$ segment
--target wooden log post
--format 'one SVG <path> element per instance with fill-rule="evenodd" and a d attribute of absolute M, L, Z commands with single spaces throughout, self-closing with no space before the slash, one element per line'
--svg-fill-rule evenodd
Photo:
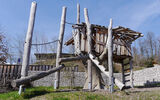
<path fill-rule="evenodd" d="M 13 80 L 11 84 L 13 86 L 11 87 L 16 87 L 23 84 L 26 84 L 33 81 L 40 79 L 53 73 L 59 70 L 60 70 L 66 66 L 62 65 L 58 66 L 60 67 L 56 67 L 47 71 L 44 71 L 33 75 L 22 78 L 15 80 Z"/>
<path fill-rule="evenodd" d="M 91 52 L 92 48 L 92 43 L 91 34 L 92 30 L 91 29 L 91 25 L 89 21 L 88 12 L 87 8 L 84 8 L 84 14 L 85 20 L 87 27 L 87 32 L 88 46 L 88 54 L 90 54 L 91 53 L 92 55 L 92 50 Z M 88 63 L 88 81 L 89 79 L 88 84 L 88 89 L 91 90 L 92 90 L 92 62 L 89 58 Z"/>
<path fill-rule="evenodd" d="M 34 26 L 36 11 L 37 3 L 36 2 L 32 2 L 31 6 L 30 15 L 29 21 L 28 28 L 26 36 L 26 38 L 24 46 L 23 60 L 22 65 L 21 74 L 21 78 L 23 78 L 27 76 L 28 74 L 28 70 L 29 66 L 27 65 L 29 65 L 30 55 L 31 45 L 32 41 L 32 37 Z M 22 84 L 19 89 L 19 94 L 21 94 L 22 90 Z"/>
<path fill-rule="evenodd" d="M 77 24 L 80 24 L 80 4 L 77 4 Z"/>
<path fill-rule="evenodd" d="M 113 70 L 113 48 L 112 35 L 112 19 L 110 19 L 110 23 L 108 29 L 108 60 L 109 74 L 109 92 L 112 93 L 114 92 L 114 83 Z"/>
<path fill-rule="evenodd" d="M 66 15 L 67 8 L 64 6 L 62 10 L 61 22 L 60 27 L 59 37 L 59 41 L 57 47 L 56 63 L 56 67 L 60 67 L 58 66 L 60 65 L 59 58 L 61 58 L 62 49 L 63 41 L 64 33 L 65 29 Z M 60 80 L 60 71 L 56 72 L 55 74 L 54 89 L 55 89 L 59 88 Z"/>
<path fill-rule="evenodd" d="M 81 48 L 80 37 L 80 30 L 78 29 L 73 29 L 72 33 L 73 33 L 74 42 L 75 52 L 76 55 L 80 55 L 81 53 L 80 46 Z M 80 22 L 80 6 L 81 5 L 77 4 L 77 24 L 81 23 Z"/>
<path fill-rule="evenodd" d="M 133 79 L 133 62 L 132 57 L 129 62 L 130 64 L 130 84 L 131 88 L 134 88 Z"/>

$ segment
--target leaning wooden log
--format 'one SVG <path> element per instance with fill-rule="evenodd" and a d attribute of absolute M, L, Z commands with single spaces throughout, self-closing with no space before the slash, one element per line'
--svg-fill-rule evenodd
<path fill-rule="evenodd" d="M 105 71 L 106 68 L 102 65 L 99 65 L 99 61 L 93 58 L 95 57 L 91 54 L 89 54 L 89 57 L 96 66 L 108 77 L 109 77 L 109 72 Z M 118 86 L 120 90 L 124 89 L 124 85 L 125 86 L 122 82 L 115 78 L 114 81 L 115 81 L 115 85 L 117 85 Z"/>
<path fill-rule="evenodd" d="M 36 11 L 37 3 L 36 2 L 32 2 L 31 6 L 30 15 L 29 21 L 28 28 L 26 36 L 26 39 L 24 45 L 23 62 L 22 60 L 21 78 L 23 78 L 28 75 L 28 69 L 29 65 L 28 67 L 30 58 L 31 45 L 33 32 L 35 19 Z M 22 86 L 20 86 L 19 90 L 19 94 L 21 94 L 22 90 Z"/>
<path fill-rule="evenodd" d="M 86 60 L 90 57 L 86 56 L 76 56 L 78 57 L 74 57 L 62 58 L 59 59 L 59 62 L 66 62 L 79 60 Z"/>
<path fill-rule="evenodd" d="M 14 79 L 11 83 L 12 87 L 16 87 L 21 85 L 26 84 L 33 81 L 40 79 L 53 73 L 60 70 L 65 67 L 65 65 L 61 65 L 58 67 L 56 67 L 47 71 L 41 72 L 40 73 L 25 77 L 15 80 Z"/>
<path fill-rule="evenodd" d="M 108 39 L 105 41 L 107 41 L 104 49 L 102 53 L 98 58 L 99 62 L 100 60 L 100 64 L 101 64 L 108 54 Z"/>
<path fill-rule="evenodd" d="M 62 10 L 61 22 L 60 27 L 59 37 L 59 41 L 57 47 L 56 63 L 56 67 L 58 67 L 60 65 L 59 60 L 59 59 L 61 56 L 62 50 L 63 40 L 65 28 L 66 16 L 67 8 L 64 6 Z M 59 88 L 60 80 L 60 72 L 59 71 L 55 73 L 54 90 L 55 89 Z"/>

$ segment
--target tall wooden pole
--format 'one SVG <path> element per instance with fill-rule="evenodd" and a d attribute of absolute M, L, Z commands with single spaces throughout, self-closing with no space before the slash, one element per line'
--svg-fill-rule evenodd
<path fill-rule="evenodd" d="M 80 4 L 77 4 L 77 24 L 80 24 Z"/>
<path fill-rule="evenodd" d="M 26 38 L 24 46 L 23 60 L 22 65 L 21 74 L 21 78 L 23 78 L 28 75 L 28 68 L 30 57 L 30 53 L 32 40 L 32 36 L 33 32 L 35 19 L 36 11 L 37 3 L 36 2 L 32 2 L 31 6 L 30 15 L 29 21 L 28 28 L 26 36 Z M 22 84 L 19 89 L 19 94 L 21 94 L 22 90 Z"/>
<path fill-rule="evenodd" d="M 73 29 L 72 33 L 73 33 L 74 42 L 75 52 L 73 52 L 77 55 L 80 55 L 81 53 L 80 46 L 81 48 L 80 37 L 80 29 Z M 81 23 L 80 22 L 80 6 L 81 5 L 77 4 L 77 24 Z"/>
<path fill-rule="evenodd" d="M 61 56 L 62 50 L 63 40 L 65 28 L 66 14 L 67 9 L 64 5 L 62 12 L 61 20 L 60 29 L 59 36 L 59 40 L 57 48 L 56 63 L 56 67 L 59 67 L 60 65 L 59 59 Z M 56 72 L 55 74 L 54 89 L 55 89 L 59 88 L 60 78 L 60 71 Z"/>
<path fill-rule="evenodd" d="M 87 8 L 84 8 L 84 14 L 85 20 L 87 27 L 87 32 L 88 46 L 88 54 L 92 53 L 91 49 L 92 50 L 92 48 L 91 48 L 92 46 L 92 41 L 91 37 L 92 33 L 91 35 L 92 30 L 91 29 L 91 25 L 89 21 L 88 12 Z M 92 63 L 90 59 L 88 61 L 88 89 L 91 90 L 92 88 Z"/>
<path fill-rule="evenodd" d="M 113 47 L 112 34 L 112 19 L 110 19 L 110 23 L 108 29 L 108 60 L 109 74 L 109 92 L 112 93 L 114 92 L 114 83 L 113 70 Z"/>

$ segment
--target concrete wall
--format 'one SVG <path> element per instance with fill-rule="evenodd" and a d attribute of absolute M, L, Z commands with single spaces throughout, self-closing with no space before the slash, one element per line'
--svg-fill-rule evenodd
<path fill-rule="evenodd" d="M 155 83 L 160 82 L 160 66 L 157 65 L 157 66 L 151 68 L 147 68 L 142 70 L 136 71 L 134 71 L 134 85 L 137 86 L 142 86 L 147 84 L 151 84 Z M 61 72 L 60 81 L 60 86 L 81 86 L 81 88 L 84 84 L 85 80 L 85 72 L 74 72 L 74 75 L 73 72 Z M 33 82 L 32 81 L 33 86 L 53 86 L 54 82 L 54 73 L 50 75 L 41 79 L 37 80 Z M 121 73 L 115 73 L 114 76 L 121 81 L 122 77 Z M 108 83 L 108 79 L 103 73 L 102 76 L 106 84 Z M 30 71 L 29 74 L 30 75 L 37 73 L 40 73 L 35 71 Z M 126 86 L 130 85 L 130 82 L 127 82 Z M 130 78 L 129 76 L 125 79 L 129 79 Z"/>

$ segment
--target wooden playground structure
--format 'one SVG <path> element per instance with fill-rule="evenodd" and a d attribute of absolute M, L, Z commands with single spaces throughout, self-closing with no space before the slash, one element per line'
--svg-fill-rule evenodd
<path fill-rule="evenodd" d="M 84 13 L 85 23 L 80 23 L 80 6 L 81 5 L 77 4 L 77 23 L 72 25 L 73 32 L 73 37 L 68 40 L 65 44 L 66 45 L 74 45 L 75 49 L 75 53 L 76 57 L 72 57 L 64 58 L 61 57 L 62 51 L 63 39 L 65 30 L 66 18 L 66 14 L 67 8 L 63 7 L 61 20 L 59 36 L 57 48 L 56 64 L 56 68 L 51 69 L 31 76 L 27 76 L 28 70 L 29 61 L 31 45 L 33 30 L 35 18 L 36 8 L 37 5 L 36 2 L 32 2 L 30 17 L 27 34 L 25 43 L 24 48 L 24 52 L 21 73 L 21 78 L 16 80 L 12 81 L 12 86 L 15 87 L 20 86 L 19 90 L 19 94 L 22 92 L 23 86 L 27 83 L 44 77 L 50 74 L 55 72 L 54 88 L 56 89 L 59 88 L 60 76 L 60 70 L 66 66 L 62 63 L 65 62 L 79 60 L 81 60 L 85 66 L 87 75 L 87 79 L 85 89 L 93 90 L 94 89 L 99 89 L 98 86 L 93 83 L 95 81 L 94 76 L 97 79 L 101 77 L 101 72 L 105 74 L 109 79 L 109 92 L 114 92 L 114 84 L 118 86 L 120 90 L 124 89 L 125 87 L 125 83 L 129 81 L 130 81 L 130 85 L 133 89 L 133 80 L 132 59 L 132 55 L 131 46 L 132 42 L 136 40 L 138 38 L 143 36 L 144 35 L 140 33 L 132 30 L 131 29 L 120 26 L 113 28 L 112 27 L 112 19 L 110 19 L 110 22 L 108 27 L 92 24 L 90 24 L 87 8 L 84 8 Z M 114 77 L 113 72 L 113 62 L 116 63 L 120 63 L 122 66 L 122 82 Z M 129 62 L 125 63 L 124 62 L 125 58 L 129 60 Z M 130 80 L 126 80 L 126 76 L 130 76 Z M 127 69 L 126 70 L 124 66 L 128 66 L 127 65 L 131 67 Z M 108 66 L 108 71 L 107 69 L 105 66 Z M 104 62 L 108 62 L 105 65 Z"/>

